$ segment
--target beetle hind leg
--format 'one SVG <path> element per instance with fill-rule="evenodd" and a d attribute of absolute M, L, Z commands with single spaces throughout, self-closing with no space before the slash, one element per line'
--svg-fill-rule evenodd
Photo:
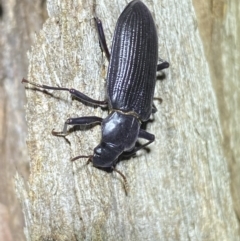
<path fill-rule="evenodd" d="M 105 36 L 101 20 L 97 17 L 94 17 L 95 22 L 97 29 L 99 40 L 100 45 L 101 49 L 105 54 L 109 62 L 110 58 L 110 53 L 107 45 Z"/>

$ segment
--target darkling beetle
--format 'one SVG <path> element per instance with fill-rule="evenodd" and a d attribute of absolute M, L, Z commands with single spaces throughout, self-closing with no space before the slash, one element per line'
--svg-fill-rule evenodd
<path fill-rule="evenodd" d="M 163 62 L 158 65 L 158 41 L 156 29 L 152 16 L 148 8 L 139 0 L 134 0 L 128 4 L 118 19 L 114 34 L 110 56 L 101 22 L 97 17 L 94 17 L 98 33 L 100 45 L 110 63 L 109 64 L 107 78 L 107 97 L 105 101 L 101 101 L 95 100 L 74 89 L 59 87 L 53 87 L 34 83 L 24 79 L 21 81 L 45 89 L 69 91 L 71 95 L 84 102 L 103 107 L 108 107 L 110 114 L 104 119 L 94 116 L 71 118 L 67 119 L 62 132 L 51 131 L 53 135 L 64 136 L 68 134 L 67 125 L 82 125 L 101 124 L 102 134 L 102 138 L 100 144 L 94 148 L 94 154 L 87 156 L 78 156 L 72 159 L 72 161 L 81 158 L 87 158 L 92 162 L 94 167 L 98 168 L 107 172 L 116 171 L 122 176 L 126 185 L 126 177 L 114 167 L 123 158 L 127 158 L 132 156 L 139 150 L 145 147 L 154 141 L 155 136 L 141 128 L 141 123 L 149 120 L 151 114 L 158 111 L 153 103 L 153 99 L 156 80 L 156 71 L 162 70 L 169 67 L 169 62 Z M 148 142 L 142 145 L 135 145 L 138 138 L 146 139 Z"/>

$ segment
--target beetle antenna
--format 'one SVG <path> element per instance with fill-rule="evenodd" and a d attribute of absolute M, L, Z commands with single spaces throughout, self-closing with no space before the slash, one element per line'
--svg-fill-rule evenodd
<path fill-rule="evenodd" d="M 80 155 L 82 156 L 78 156 L 71 159 L 71 163 L 72 162 L 78 159 L 83 158 L 88 158 L 87 165 L 91 162 L 92 162 L 93 155 L 84 156 Z"/>
<path fill-rule="evenodd" d="M 124 187 L 126 195 L 128 195 L 129 185 L 127 181 L 127 179 L 123 173 L 122 173 L 114 167 L 112 167 L 113 169 L 113 171 L 117 172 L 120 176 L 121 174 L 121 176 L 123 179 L 124 183 Z"/>

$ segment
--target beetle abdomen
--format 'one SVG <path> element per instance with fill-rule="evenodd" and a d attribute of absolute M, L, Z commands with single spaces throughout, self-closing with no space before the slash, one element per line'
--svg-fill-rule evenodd
<path fill-rule="evenodd" d="M 152 111 L 152 102 L 154 93 L 156 78 L 156 73 L 158 54 L 158 42 L 156 28 L 151 14 L 147 7 L 139 0 L 134 0 L 123 11 L 118 20 L 114 35 L 110 61 L 107 79 L 107 88 L 110 108 L 120 110 L 124 112 L 134 111 L 142 121 L 148 120 Z"/>

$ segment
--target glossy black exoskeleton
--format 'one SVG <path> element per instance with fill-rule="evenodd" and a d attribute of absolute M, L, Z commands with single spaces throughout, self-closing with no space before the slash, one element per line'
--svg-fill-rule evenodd
<path fill-rule="evenodd" d="M 88 125 L 96 123 L 100 123 L 102 128 L 102 138 L 100 143 L 94 150 L 94 154 L 89 156 L 79 156 L 72 159 L 73 160 L 84 157 L 88 158 L 93 162 L 93 166 L 109 172 L 114 170 L 121 174 L 126 182 L 125 177 L 115 167 L 120 158 L 133 156 L 139 150 L 153 142 L 156 137 L 142 129 L 140 124 L 149 120 L 151 114 L 156 111 L 153 100 L 156 78 L 156 72 L 169 67 L 168 62 L 163 62 L 157 66 L 158 58 L 158 41 L 156 29 L 152 16 L 148 8 L 140 0 L 134 0 L 128 4 L 120 16 L 118 20 L 114 34 L 111 52 L 110 55 L 106 42 L 101 22 L 98 18 L 94 17 L 96 24 L 101 48 L 105 53 L 108 60 L 110 61 L 108 69 L 107 80 L 107 99 L 103 101 L 94 100 L 78 91 L 74 89 L 39 85 L 23 79 L 24 82 L 46 89 L 63 90 L 68 91 L 74 96 L 80 100 L 99 106 L 108 106 L 110 113 L 107 118 L 103 119 L 95 116 L 74 118 L 68 119 L 65 123 L 63 132 L 53 132 L 54 135 L 67 135 L 67 125 Z M 146 139 L 148 142 L 142 145 L 135 146 L 138 138 Z"/>

